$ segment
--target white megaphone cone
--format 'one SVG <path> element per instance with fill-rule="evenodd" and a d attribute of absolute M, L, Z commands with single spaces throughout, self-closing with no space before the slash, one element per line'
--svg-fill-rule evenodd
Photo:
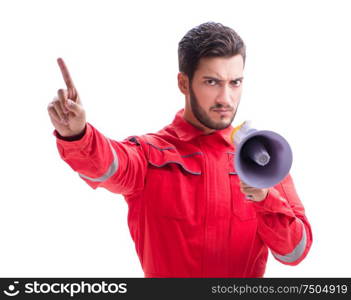
<path fill-rule="evenodd" d="M 235 168 L 241 180 L 245 182 L 247 185 L 258 188 L 266 188 L 274 186 L 284 179 L 289 173 L 292 163 L 292 152 L 288 143 L 283 137 L 276 133 L 271 131 L 263 130 L 262 131 L 252 128 L 250 121 L 246 121 L 234 128 L 231 134 L 231 139 L 234 144 L 236 149 L 234 159 Z"/>

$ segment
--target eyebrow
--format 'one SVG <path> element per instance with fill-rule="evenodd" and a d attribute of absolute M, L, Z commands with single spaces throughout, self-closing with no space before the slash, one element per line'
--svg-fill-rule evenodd
<path fill-rule="evenodd" d="M 221 82 L 225 81 L 218 78 L 211 76 L 204 76 L 201 78 L 205 79 L 209 79 Z M 243 80 L 244 77 L 239 77 L 237 78 L 236 78 L 230 81 L 234 81 Z"/>

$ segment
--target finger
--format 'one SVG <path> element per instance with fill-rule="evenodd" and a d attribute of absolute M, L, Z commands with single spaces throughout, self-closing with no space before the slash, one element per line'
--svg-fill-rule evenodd
<path fill-rule="evenodd" d="M 258 192 L 260 190 L 256 188 L 251 186 L 245 185 L 240 185 L 240 189 L 243 193 L 248 194 L 248 193 L 253 194 Z"/>
<path fill-rule="evenodd" d="M 74 84 L 67 67 L 63 59 L 62 58 L 58 58 L 57 61 L 59 66 L 64 80 L 68 89 L 75 89 L 75 88 Z"/>
<path fill-rule="evenodd" d="M 240 184 L 240 189 L 245 190 L 252 188 L 252 187 L 249 186 L 245 184 Z"/>
<path fill-rule="evenodd" d="M 57 98 L 56 101 L 53 101 L 53 105 L 60 119 L 61 123 L 65 124 L 69 123 L 66 121 L 68 121 L 66 116 L 63 112 L 63 109 L 62 109 L 60 101 Z"/>
<path fill-rule="evenodd" d="M 255 194 L 257 191 L 255 188 L 247 187 L 240 187 L 240 191 L 244 194 Z"/>
<path fill-rule="evenodd" d="M 58 98 L 60 101 L 62 109 L 64 113 L 68 113 L 68 111 L 66 107 L 66 105 L 68 98 L 67 91 L 63 89 L 59 89 L 57 95 L 58 93 Z"/>
<path fill-rule="evenodd" d="M 66 104 L 66 109 L 75 114 L 75 115 L 79 115 L 77 114 L 81 113 L 82 109 L 80 105 L 73 101 L 69 99 L 68 99 L 65 104 Z"/>
<path fill-rule="evenodd" d="M 60 118 L 53 104 L 50 108 L 48 108 L 50 119 L 51 117 L 51 120 L 59 124 L 63 124 L 66 125 Z"/>
<path fill-rule="evenodd" d="M 48 107 L 49 116 L 54 123 L 62 124 L 66 125 L 60 118 L 60 117 L 57 112 L 54 105 L 52 104 L 51 103 Z"/>
<path fill-rule="evenodd" d="M 243 187 L 252 187 L 246 184 L 246 183 L 241 180 L 240 181 L 240 185 Z"/>
<path fill-rule="evenodd" d="M 61 120 L 52 103 L 51 102 L 48 106 L 48 112 L 50 117 L 56 121 L 56 122 L 61 123 Z"/>
<path fill-rule="evenodd" d="M 256 189 L 252 188 L 243 188 L 242 191 L 243 193 L 248 194 L 254 194 L 258 191 Z"/>

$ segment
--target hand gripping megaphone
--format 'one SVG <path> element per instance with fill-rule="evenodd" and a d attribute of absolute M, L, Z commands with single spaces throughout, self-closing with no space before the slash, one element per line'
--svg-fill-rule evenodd
<path fill-rule="evenodd" d="M 231 139 L 234 144 L 236 149 L 234 159 L 235 168 L 241 180 L 250 186 L 258 188 L 266 188 L 274 186 L 284 179 L 288 174 L 292 164 L 292 151 L 287 141 L 281 136 L 275 132 L 264 130 L 258 130 L 250 127 L 250 121 L 246 121 L 233 129 L 231 135 Z"/>

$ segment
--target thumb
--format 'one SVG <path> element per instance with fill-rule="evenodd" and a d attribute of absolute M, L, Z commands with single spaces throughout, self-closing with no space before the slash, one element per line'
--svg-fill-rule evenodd
<path fill-rule="evenodd" d="M 79 114 L 82 110 L 82 109 L 79 104 L 78 104 L 70 99 L 68 99 L 65 103 L 66 108 L 70 111 L 76 114 Z"/>

